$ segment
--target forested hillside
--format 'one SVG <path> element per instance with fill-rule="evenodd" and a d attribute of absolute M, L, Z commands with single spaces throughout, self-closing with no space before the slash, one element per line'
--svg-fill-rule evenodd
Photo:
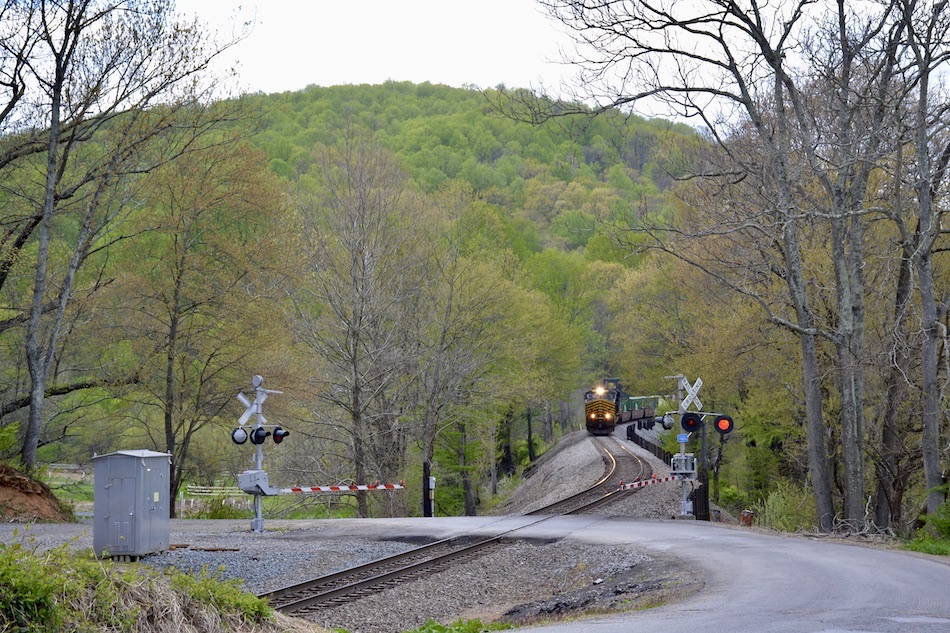
<path fill-rule="evenodd" d="M 423 464 L 438 480 L 437 514 L 474 513 L 561 433 L 581 428 L 576 393 L 607 376 L 617 376 L 632 394 L 669 394 L 677 384 L 670 376 L 702 377 L 704 410 L 732 413 L 737 430 L 708 440 L 713 497 L 730 510 L 753 507 L 773 525 L 897 529 L 911 526 L 947 451 L 939 445 L 946 367 L 933 357 L 946 326 L 940 231 L 922 242 L 906 164 L 912 135 L 888 138 L 900 118 L 864 104 L 838 120 L 816 74 L 797 107 L 814 106 L 792 124 L 782 110 L 727 125 L 709 116 L 701 133 L 683 124 L 631 115 L 623 98 L 594 112 L 583 102 L 550 99 L 520 90 L 479 90 L 404 83 L 310 88 L 294 93 L 214 98 L 203 64 L 213 54 L 195 26 L 174 29 L 162 2 L 126 22 L 76 21 L 64 32 L 89 47 L 59 48 L 34 14 L 7 23 L 6 41 L 31 43 L 7 62 L 8 77 L 30 72 L 33 101 L 11 89 L 3 122 L 0 257 L 0 445 L 3 457 L 31 471 L 49 462 L 88 463 L 93 455 L 139 447 L 172 453 L 172 498 L 188 483 L 212 484 L 251 467 L 254 447 L 230 441 L 254 375 L 264 376 L 267 424 L 291 431 L 280 444 L 264 440 L 265 468 L 275 486 L 407 481 L 406 493 L 348 497 L 326 507 L 363 516 L 420 513 Z M 822 132 L 835 124 L 855 142 L 826 143 Z M 874 146 L 858 160 L 843 159 L 835 150 Z M 107 27 L 136 45 L 101 44 Z M 59 64 L 26 63 L 46 50 Z M 772 105 L 742 92 L 742 104 Z"/>

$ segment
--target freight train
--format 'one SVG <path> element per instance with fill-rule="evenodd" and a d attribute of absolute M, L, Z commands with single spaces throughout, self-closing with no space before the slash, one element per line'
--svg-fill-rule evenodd
<path fill-rule="evenodd" d="M 626 394 L 617 379 L 605 379 L 603 384 L 596 386 L 585 393 L 585 422 L 587 430 L 594 435 L 610 435 L 618 423 L 623 423 L 654 416 L 658 402 L 658 396 L 633 397 Z"/>

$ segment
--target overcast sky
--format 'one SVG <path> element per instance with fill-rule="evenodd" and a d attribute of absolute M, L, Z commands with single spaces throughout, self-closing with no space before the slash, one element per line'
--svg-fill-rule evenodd
<path fill-rule="evenodd" d="M 510 87 L 557 87 L 562 79 L 572 76 L 571 68 L 560 63 L 559 50 L 569 42 L 561 26 L 546 16 L 533 0 L 177 0 L 178 12 L 195 16 L 223 33 L 230 33 L 234 23 L 253 22 L 251 35 L 234 48 L 229 63 L 239 62 L 241 88 L 268 93 L 302 89 L 308 85 L 377 84 L 388 80 L 439 83 L 457 87 L 472 85 L 483 88 L 504 84 Z"/>

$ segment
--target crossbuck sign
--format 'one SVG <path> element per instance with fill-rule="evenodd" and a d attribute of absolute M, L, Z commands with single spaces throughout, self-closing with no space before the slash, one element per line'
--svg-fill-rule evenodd
<path fill-rule="evenodd" d="M 684 376 L 680 378 L 680 387 L 686 391 L 686 395 L 680 405 L 680 411 L 686 411 L 691 404 L 695 404 L 697 410 L 701 411 L 703 406 L 698 396 L 698 392 L 703 383 L 699 376 L 693 385 L 690 384 L 687 378 Z"/>

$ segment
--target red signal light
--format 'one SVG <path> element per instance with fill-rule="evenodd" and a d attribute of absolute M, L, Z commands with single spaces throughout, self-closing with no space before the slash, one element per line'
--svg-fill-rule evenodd
<path fill-rule="evenodd" d="M 694 432 L 699 430 L 702 424 L 702 420 L 700 414 L 693 412 L 686 412 L 681 415 L 681 425 L 684 430 L 688 432 Z"/>
<path fill-rule="evenodd" d="M 290 434 L 290 432 L 281 428 L 282 427 L 276 427 L 273 432 L 273 439 L 274 443 L 278 444 L 282 442 L 284 438 Z"/>
<path fill-rule="evenodd" d="M 716 417 L 714 425 L 715 428 L 722 436 L 732 431 L 734 427 L 734 423 L 731 417 L 727 415 L 720 415 Z"/>

